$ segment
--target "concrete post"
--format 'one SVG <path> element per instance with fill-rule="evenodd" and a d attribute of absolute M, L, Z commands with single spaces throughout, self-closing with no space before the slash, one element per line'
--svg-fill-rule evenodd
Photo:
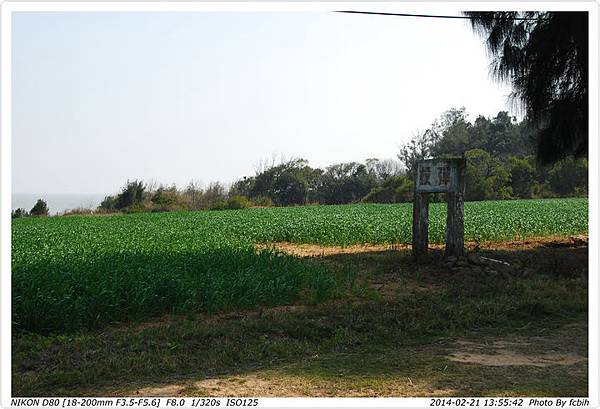
<path fill-rule="evenodd" d="M 423 259 L 427 257 L 428 249 L 428 220 L 429 198 L 429 193 L 417 193 L 415 190 L 413 202 L 413 240 L 412 244 L 413 250 L 413 257 L 417 260 Z"/>
<path fill-rule="evenodd" d="M 455 189 L 446 193 L 447 207 L 446 245 L 445 252 L 446 257 L 452 256 L 457 257 L 464 255 L 464 201 L 465 185 L 464 180 L 465 164 L 465 160 L 455 160 L 456 166 L 456 172 L 452 172 L 451 176 L 454 180 L 450 183 L 454 184 Z"/>
<path fill-rule="evenodd" d="M 426 258 L 428 250 L 428 221 L 429 193 L 445 193 L 448 206 L 447 211 L 446 244 L 445 257 L 456 257 L 464 255 L 464 203 L 465 181 L 464 176 L 466 163 L 464 158 L 441 158 L 439 159 L 425 159 L 418 162 L 415 177 L 415 186 L 413 204 L 413 255 L 416 260 Z"/>

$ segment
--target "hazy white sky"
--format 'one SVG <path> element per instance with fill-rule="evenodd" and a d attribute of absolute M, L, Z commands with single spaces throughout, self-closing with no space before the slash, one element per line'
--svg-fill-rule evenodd
<path fill-rule="evenodd" d="M 479 114 L 493 116 L 500 110 L 510 110 L 507 101 L 509 89 L 490 80 L 483 41 L 471 31 L 468 21 L 341 14 L 325 12 L 89 12 L 22 12 L 13 14 L 13 193 L 113 193 L 128 179 L 138 178 L 183 186 L 191 179 L 231 182 L 244 175 L 252 175 L 258 161 L 273 154 L 306 158 L 314 167 L 374 157 L 391 158 L 415 131 L 426 129 L 447 108 L 465 106 L 472 119 Z"/>

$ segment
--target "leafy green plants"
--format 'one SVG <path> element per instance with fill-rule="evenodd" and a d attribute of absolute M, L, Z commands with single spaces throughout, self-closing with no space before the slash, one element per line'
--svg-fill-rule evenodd
<path fill-rule="evenodd" d="M 390 205 L 374 204 L 243 209 L 224 211 L 145 213 L 99 217 L 80 216 L 39 218 L 17 218 L 12 221 L 12 303 L 14 328 L 43 333 L 77 330 L 165 313 L 209 312 L 250 308 L 262 305 L 282 305 L 291 303 L 306 295 L 309 301 L 322 301 L 344 291 L 347 281 L 338 277 L 323 264 L 270 250 L 255 250 L 255 244 L 281 241 L 343 246 L 366 243 L 376 244 L 411 243 L 411 203 Z M 465 204 L 465 237 L 467 241 L 501 241 L 540 236 L 586 233 L 588 228 L 587 199 L 572 199 L 472 202 Z M 432 203 L 430 207 L 430 242 L 444 243 L 445 203 Z"/>

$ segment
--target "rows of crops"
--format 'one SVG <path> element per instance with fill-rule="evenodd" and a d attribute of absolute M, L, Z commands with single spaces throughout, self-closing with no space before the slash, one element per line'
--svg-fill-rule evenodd
<path fill-rule="evenodd" d="M 267 250 L 256 253 L 253 243 L 285 241 L 331 245 L 347 245 L 363 243 L 408 243 L 411 239 L 411 204 L 395 205 L 359 205 L 253 209 L 233 211 L 167 213 L 89 217 L 85 216 L 15 219 L 12 226 L 13 319 L 16 328 L 39 332 L 70 330 L 101 325 L 110 322 L 141 318 L 164 312 L 211 311 L 290 303 L 302 293 L 317 300 L 334 295 L 341 284 L 324 266 Z M 587 232 L 587 199 L 559 199 L 533 201 L 474 202 L 465 204 L 465 235 L 467 240 L 497 241 L 557 234 L 574 234 Z M 430 241 L 440 243 L 444 241 L 445 209 L 444 204 L 432 204 L 430 208 Z"/>

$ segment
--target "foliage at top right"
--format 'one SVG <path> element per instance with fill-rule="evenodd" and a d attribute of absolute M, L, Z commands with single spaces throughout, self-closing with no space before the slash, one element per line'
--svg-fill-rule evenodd
<path fill-rule="evenodd" d="M 473 29 L 484 38 L 492 61 L 491 72 L 498 80 L 510 82 L 513 88 L 513 98 L 522 104 L 528 121 L 537 129 L 537 158 L 543 164 L 553 163 L 570 155 L 583 156 L 588 153 L 588 12 L 525 12 L 503 11 L 499 12 L 464 12 L 470 19 Z"/>

